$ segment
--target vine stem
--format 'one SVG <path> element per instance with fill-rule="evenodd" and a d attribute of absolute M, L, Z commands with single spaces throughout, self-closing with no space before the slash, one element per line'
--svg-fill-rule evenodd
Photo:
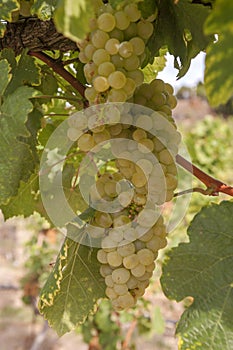
<path fill-rule="evenodd" d="M 196 177 L 203 183 L 207 186 L 207 190 L 202 194 L 206 194 L 216 196 L 221 192 L 227 194 L 231 196 L 233 196 L 233 187 L 229 186 L 222 182 L 214 178 L 207 174 L 197 167 L 178 154 L 176 157 L 176 162 L 185 169 Z"/>
<path fill-rule="evenodd" d="M 28 55 L 35 57 L 39 59 L 45 63 L 51 68 L 58 74 L 68 82 L 69 82 L 71 86 L 75 88 L 80 94 L 84 99 L 85 86 L 84 86 L 71 74 L 65 69 L 63 64 L 59 61 L 54 59 L 48 55 L 40 51 L 30 51 L 29 50 Z M 84 103 L 85 107 L 87 107 L 88 103 L 85 98 Z"/>

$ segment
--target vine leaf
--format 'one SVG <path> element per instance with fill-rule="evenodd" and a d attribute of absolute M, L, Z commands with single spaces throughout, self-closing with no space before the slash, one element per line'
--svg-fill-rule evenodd
<path fill-rule="evenodd" d="M 6 204 L 10 197 L 16 195 L 21 181 L 27 181 L 33 171 L 35 164 L 35 159 L 31 149 L 31 144 L 30 133 L 26 125 L 28 119 L 28 115 L 33 109 L 33 105 L 29 99 L 38 93 L 32 88 L 27 86 L 18 86 L 11 94 L 7 94 L 7 90 L 13 78 L 13 77 L 10 73 L 10 64 L 4 59 L 0 61 L 1 65 L 1 84 L 0 107 L 0 189 L 0 204 Z"/>
<path fill-rule="evenodd" d="M 92 312 L 98 299 L 104 297 L 104 281 L 99 272 L 99 264 L 96 257 L 97 249 L 92 249 L 68 238 L 66 238 L 59 254 L 54 268 L 41 292 L 39 304 L 39 310 L 48 321 L 51 327 L 53 327 L 60 336 L 73 329 L 79 324 L 83 323 L 88 315 Z"/>
<path fill-rule="evenodd" d="M 54 16 L 54 21 L 58 31 L 62 33 L 67 37 L 74 41 L 78 41 L 80 39 L 84 38 L 89 31 L 89 21 L 94 15 L 94 10 L 96 6 L 97 6 L 99 2 L 95 0 L 79 0 L 75 1 L 71 0 L 60 0 L 55 11 Z"/>
<path fill-rule="evenodd" d="M 233 94 L 233 86 L 232 65 L 233 49 L 232 45 L 233 39 L 233 34 L 232 27 L 233 23 L 232 19 L 233 7 L 233 3 L 226 0 L 216 0 L 213 11 L 211 13 L 206 22 L 205 31 L 208 34 L 214 34 L 218 33 L 218 41 L 210 45 L 207 49 L 205 76 L 205 85 L 207 96 L 211 105 L 215 106 L 226 103 Z"/>
<path fill-rule="evenodd" d="M 159 14 L 158 19 L 155 23 L 154 33 L 148 43 L 152 56 L 157 56 L 160 48 L 167 46 L 169 51 L 175 58 L 175 68 L 179 69 L 179 78 L 185 74 L 189 68 L 192 59 L 201 51 L 205 49 L 212 37 L 204 34 L 203 27 L 205 21 L 209 13 L 209 8 L 202 5 L 193 3 L 189 0 L 180 0 L 175 2 L 174 0 L 164 0 L 159 2 L 158 9 Z"/>
<path fill-rule="evenodd" d="M 11 12 L 17 10 L 19 7 L 17 0 L 11 0 L 3 1 L 5 0 L 0 0 L 1 19 L 2 20 L 11 22 L 12 18 L 11 16 Z M 1 21 L 0 22 L 0 36 L 1 38 L 4 34 L 5 28 L 5 23 Z"/>
<path fill-rule="evenodd" d="M 44 21 L 48 20 L 51 18 L 56 7 L 58 2 L 58 0 L 34 0 L 33 4 L 31 8 L 31 12 L 34 16 L 35 14 L 39 17 L 38 18 Z"/>
<path fill-rule="evenodd" d="M 192 296 L 195 300 L 192 304 L 183 314 L 178 324 L 177 332 L 180 339 L 180 345 L 179 349 L 183 350 L 187 349 L 204 350 L 218 350 L 220 349 L 229 350 L 233 348 L 233 331 L 232 326 L 233 302 L 233 202 L 224 201 L 219 205 L 213 204 L 208 207 L 204 207 L 195 217 L 188 230 L 188 234 L 190 239 L 190 243 L 182 243 L 177 247 L 172 249 L 166 258 L 161 281 L 163 289 L 168 298 L 180 301 L 188 296 Z"/>

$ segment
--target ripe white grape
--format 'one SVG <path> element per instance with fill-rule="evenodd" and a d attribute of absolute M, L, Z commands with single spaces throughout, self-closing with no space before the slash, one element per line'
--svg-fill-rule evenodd
<path fill-rule="evenodd" d="M 85 47 L 84 52 L 85 56 L 90 60 L 91 60 L 94 53 L 96 49 L 97 48 L 93 46 L 95 45 L 89 44 Z"/>
<path fill-rule="evenodd" d="M 119 89 L 123 88 L 126 83 L 126 79 L 125 75 L 121 72 L 119 71 L 115 71 L 109 75 L 108 80 L 110 86 L 115 89 Z"/>
<path fill-rule="evenodd" d="M 100 49 L 100 48 L 104 48 L 106 43 L 109 39 L 109 35 L 104 31 L 98 29 L 93 32 L 92 31 L 91 37 L 91 41 L 95 48 Z M 85 50 L 84 51 L 85 53 Z M 93 55 L 92 56 L 93 58 Z"/>
<path fill-rule="evenodd" d="M 87 152 L 91 150 L 94 146 L 94 140 L 92 136 L 93 135 L 87 134 L 83 134 L 78 140 L 78 147 L 79 147 L 81 151 Z"/>
<path fill-rule="evenodd" d="M 122 263 L 123 259 L 121 255 L 116 251 L 111 252 L 107 253 L 107 256 L 106 256 L 108 264 L 112 267 L 119 267 Z"/>
<path fill-rule="evenodd" d="M 98 66 L 102 63 L 109 61 L 110 61 L 110 56 L 108 52 L 104 49 L 99 49 L 94 52 L 96 53 L 94 53 L 92 58 L 94 63 Z"/>
<path fill-rule="evenodd" d="M 138 36 L 144 39 L 149 39 L 151 36 L 153 32 L 153 26 L 151 22 L 144 20 L 142 20 L 138 22 L 137 25 Z"/>
<path fill-rule="evenodd" d="M 131 269 L 135 267 L 139 264 L 139 257 L 135 254 L 130 254 L 132 255 L 128 255 L 123 258 L 123 263 L 124 267 L 128 268 L 126 269 Z"/>
<path fill-rule="evenodd" d="M 127 58 L 131 56 L 134 50 L 134 48 L 132 44 L 128 41 L 125 41 L 121 43 L 119 47 L 119 53 L 123 58 Z"/>
<path fill-rule="evenodd" d="M 136 277 L 140 277 L 143 276 L 146 271 L 145 269 L 145 265 L 144 265 L 140 263 L 138 264 L 133 268 L 131 270 L 132 275 Z"/>
<path fill-rule="evenodd" d="M 134 253 L 135 251 L 135 247 L 133 243 L 128 243 L 120 246 L 118 246 L 117 250 L 119 254 L 123 257 L 125 257 Z"/>
<path fill-rule="evenodd" d="M 131 43 L 133 47 L 133 51 L 135 55 L 142 55 L 145 51 L 145 44 L 143 40 L 139 37 L 133 37 L 129 42 Z"/>
<path fill-rule="evenodd" d="M 105 291 L 106 296 L 111 299 L 116 299 L 118 296 L 114 289 L 110 287 L 107 287 Z"/>
<path fill-rule="evenodd" d="M 137 252 L 137 255 L 139 259 L 139 261 L 141 264 L 148 265 L 152 264 L 154 261 L 154 255 L 152 251 L 146 248 L 143 249 Z"/>
<path fill-rule="evenodd" d="M 100 29 L 106 32 L 111 32 L 114 28 L 116 24 L 116 21 L 114 16 L 110 13 L 104 13 L 100 15 L 97 20 L 97 24 L 99 28 Z"/>
<path fill-rule="evenodd" d="M 135 302 L 135 301 L 132 295 L 128 292 L 127 294 L 119 296 L 117 299 L 117 304 L 118 302 L 119 309 L 126 309 L 131 307 L 134 306 Z"/>
<path fill-rule="evenodd" d="M 129 71 L 133 71 L 137 69 L 140 65 L 140 61 L 138 57 L 134 54 L 132 54 L 132 55 L 124 60 L 124 68 Z"/>
<path fill-rule="evenodd" d="M 128 269 L 121 267 L 123 268 L 118 268 L 114 270 L 113 270 L 112 274 L 112 278 L 114 282 L 114 283 L 121 284 L 125 284 L 128 280 L 130 278 L 130 274 L 129 270 L 126 270 Z"/>
<path fill-rule="evenodd" d="M 127 284 L 120 284 L 114 283 L 114 284 L 113 288 L 116 294 L 119 295 L 123 295 L 127 293 L 128 292 L 128 288 Z"/>
<path fill-rule="evenodd" d="M 136 4 L 134 3 L 133 3 L 126 5 L 126 7 L 124 9 L 125 12 L 129 18 L 131 22 L 137 22 L 141 17 L 141 13 Z"/>
<path fill-rule="evenodd" d="M 111 55 L 116 55 L 118 52 L 120 45 L 120 41 L 118 39 L 114 38 L 110 38 L 106 43 L 105 46 L 105 50 Z"/>
<path fill-rule="evenodd" d="M 107 77 L 113 72 L 115 71 L 115 66 L 110 62 L 105 62 L 101 63 L 98 67 L 98 73 L 100 76 Z"/>
<path fill-rule="evenodd" d="M 124 30 L 129 26 L 130 22 L 129 18 L 126 13 L 122 11 L 119 11 L 115 13 L 116 24 L 116 28 L 121 29 L 119 30 Z"/>
<path fill-rule="evenodd" d="M 107 262 L 107 254 L 103 249 L 99 249 L 97 253 L 97 258 L 99 262 L 103 264 L 107 264 L 108 260 Z"/>
<path fill-rule="evenodd" d="M 109 275 L 105 277 L 105 283 L 107 287 L 113 288 L 114 284 L 113 279 L 112 281 L 112 277 L 113 276 Z"/>
<path fill-rule="evenodd" d="M 108 79 L 106 77 L 102 76 L 97 76 L 93 81 L 93 85 L 94 87 L 97 92 L 103 92 L 107 90 L 108 90 L 109 86 Z"/>

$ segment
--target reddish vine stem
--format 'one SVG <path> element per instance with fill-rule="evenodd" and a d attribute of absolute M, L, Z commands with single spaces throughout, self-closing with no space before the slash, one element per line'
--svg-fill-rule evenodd
<path fill-rule="evenodd" d="M 233 196 L 233 187 L 229 186 L 207 174 L 197 167 L 178 154 L 176 157 L 176 162 L 185 169 L 196 177 L 203 183 L 207 186 L 207 189 L 205 194 L 207 194 L 215 196 L 219 194 L 219 192 L 220 192 Z"/>
<path fill-rule="evenodd" d="M 71 74 L 65 69 L 63 64 L 60 62 L 54 59 L 48 55 L 42 52 L 29 51 L 28 54 L 39 59 L 45 63 L 51 68 L 58 74 L 68 82 L 69 82 L 71 86 L 75 88 L 80 94 L 84 99 L 84 97 L 85 87 Z M 84 102 L 85 107 L 87 107 L 88 103 L 85 99 Z"/>

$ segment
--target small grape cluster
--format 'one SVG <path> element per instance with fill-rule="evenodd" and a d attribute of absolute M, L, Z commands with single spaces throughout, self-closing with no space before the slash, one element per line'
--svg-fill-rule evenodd
<path fill-rule="evenodd" d="M 171 122 L 175 127 L 175 123 L 172 117 L 172 109 L 176 108 L 177 102 L 174 93 L 173 87 L 169 84 L 160 79 L 155 79 L 148 83 L 144 83 L 139 86 L 136 90 L 133 96 L 130 101 L 130 102 L 145 106 L 152 109 L 152 110 L 157 111 Z"/>
<path fill-rule="evenodd" d="M 113 307 L 117 310 L 122 310 L 134 306 L 138 297 L 142 296 L 149 284 L 149 280 L 152 276 L 155 265 L 154 260 L 157 258 L 158 250 L 166 246 L 166 231 L 161 215 L 152 227 L 144 234 L 140 235 L 140 231 L 133 227 L 121 229 L 112 229 L 109 233 L 102 241 L 102 248 L 98 250 L 97 257 L 101 264 L 100 273 L 105 278 L 106 288 L 106 296 L 112 300 Z M 150 222 L 145 222 L 144 218 L 144 224 L 150 226 Z M 150 215 L 148 215 L 149 220 L 150 221 Z"/>
<path fill-rule="evenodd" d="M 153 33 L 153 24 L 150 22 L 155 18 L 145 19 L 141 18 L 141 13 L 136 3 L 130 3 L 125 5 L 122 9 L 118 11 L 113 9 L 110 4 L 106 4 L 101 7 L 96 18 L 90 22 L 91 32 L 88 38 L 78 44 L 80 49 L 79 60 L 85 64 L 84 73 L 87 81 L 91 86 L 85 90 L 85 96 L 90 104 L 102 102 L 124 102 L 132 96 L 137 86 L 143 84 L 144 76 L 142 72 L 139 68 L 145 59 L 145 45 L 147 41 Z"/>

